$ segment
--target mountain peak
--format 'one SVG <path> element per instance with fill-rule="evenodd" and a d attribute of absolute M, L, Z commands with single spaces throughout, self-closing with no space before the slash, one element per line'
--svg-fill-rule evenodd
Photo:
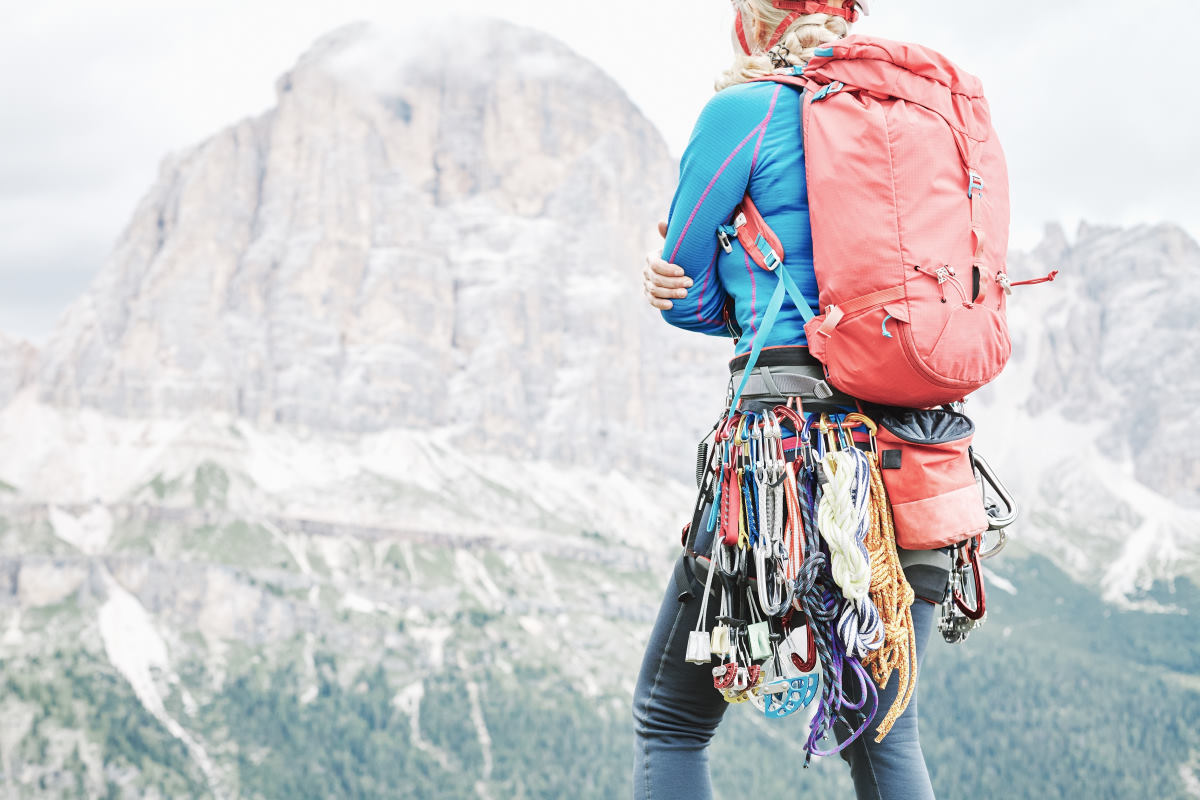
<path fill-rule="evenodd" d="M 600 441 L 615 465 L 665 457 L 635 445 L 638 430 L 673 428 L 683 453 L 697 423 L 657 409 L 670 407 L 668 388 L 641 365 L 669 361 L 671 350 L 710 353 L 719 344 L 667 330 L 641 299 L 636 278 L 647 236 L 669 202 L 674 165 L 659 134 L 610 77 L 548 35 L 495 19 L 415 21 L 400 31 L 360 22 L 320 38 L 279 82 L 279 105 L 169 160 L 87 295 L 66 315 L 52 339 L 40 369 L 40 397 L 55 405 L 96 407 L 118 416 L 173 417 L 203 411 L 333 431 L 472 425 L 472 442 L 578 462 L 582 453 L 571 441 Z"/>
<path fill-rule="evenodd" d="M 487 84 L 506 77 L 532 81 L 583 82 L 604 87 L 604 91 L 624 93 L 603 71 L 549 34 L 488 16 L 414 16 L 403 28 L 362 21 L 349 23 L 320 37 L 276 83 L 279 95 L 292 90 L 298 82 L 319 77 L 388 97 L 414 84 L 436 79 Z"/>
<path fill-rule="evenodd" d="M 1063 227 L 1058 221 L 1045 224 L 1042 241 L 1032 250 L 1032 255 L 1043 263 L 1054 263 L 1061 259 L 1071 249 Z"/>
<path fill-rule="evenodd" d="M 35 368 L 38 351 L 31 343 L 22 339 L 13 339 L 0 332 L 0 408 L 4 407 L 18 391 L 31 381 Z"/>

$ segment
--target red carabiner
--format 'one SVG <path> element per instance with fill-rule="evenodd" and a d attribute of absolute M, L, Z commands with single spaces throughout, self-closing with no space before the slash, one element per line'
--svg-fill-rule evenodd
<path fill-rule="evenodd" d="M 971 539 L 960 547 L 958 554 L 958 562 L 955 568 L 960 569 L 966 566 L 970 566 L 973 576 L 976 605 L 975 609 L 969 606 L 960 590 L 956 588 L 954 592 L 954 601 L 959 610 L 968 618 L 975 621 L 982 619 L 986 613 L 986 599 L 983 576 L 978 557 L 978 553 L 982 537 L 978 536 Z M 967 557 L 963 559 L 963 549 L 967 549 Z"/>
<path fill-rule="evenodd" d="M 807 634 L 808 646 L 806 655 L 802 660 L 798 654 L 794 652 L 790 654 L 790 659 L 793 665 L 802 672 L 806 673 L 812 671 L 816 663 L 817 658 L 815 638 L 810 627 Z M 807 620 L 804 625 L 808 627 Z"/>

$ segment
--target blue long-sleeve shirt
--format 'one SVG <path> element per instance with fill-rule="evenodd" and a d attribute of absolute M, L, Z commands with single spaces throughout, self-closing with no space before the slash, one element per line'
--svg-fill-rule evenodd
<path fill-rule="evenodd" d="M 716 94 L 702 111 L 681 161 L 679 183 L 672 201 L 663 258 L 682 267 L 693 282 L 685 298 L 672 299 L 674 307 L 661 313 L 666 321 L 675 326 L 712 335 L 731 335 L 723 311 L 731 298 L 734 319 L 741 332 L 734 353 L 750 351 L 769 300 L 779 280 L 775 273 L 759 268 L 736 240 L 732 240 L 732 253 L 723 252 L 716 235 L 719 224 L 729 224 L 735 207 L 747 192 L 783 245 L 786 268 L 814 310 L 817 302 L 798 90 L 777 84 L 764 82 L 734 85 Z M 806 344 L 802 315 L 787 295 L 763 346 Z"/>

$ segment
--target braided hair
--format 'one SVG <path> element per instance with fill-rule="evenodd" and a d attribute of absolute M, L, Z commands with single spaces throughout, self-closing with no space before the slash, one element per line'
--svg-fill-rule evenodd
<path fill-rule="evenodd" d="M 780 69 L 788 69 L 806 64 L 817 48 L 849 35 L 850 23 L 844 17 L 823 13 L 804 14 L 797 17 L 787 28 L 777 43 L 767 50 L 768 38 L 789 16 L 789 10 L 776 8 L 770 0 L 734 0 L 735 13 L 739 15 L 745 40 L 752 52 L 747 55 L 736 33 L 733 37 L 735 56 L 732 66 L 719 76 L 714 87 L 718 91 L 730 86 L 747 82 Z"/>

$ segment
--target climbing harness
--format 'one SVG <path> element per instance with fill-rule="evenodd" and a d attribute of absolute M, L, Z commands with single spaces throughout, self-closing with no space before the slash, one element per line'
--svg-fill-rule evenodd
<path fill-rule="evenodd" d="M 698 450 L 698 497 L 688 535 L 708 535 L 706 553 L 695 553 L 697 569 L 707 563 L 699 620 L 689 634 L 686 661 L 710 666 L 714 688 L 730 704 L 748 703 L 768 718 L 802 717 L 807 725 L 806 749 L 810 756 L 835 753 L 865 733 L 878 707 L 878 689 L 896 669 L 901 672 L 906 690 L 888 713 L 895 719 L 911 697 L 912 652 L 911 616 L 905 616 L 912 596 L 898 561 L 886 498 L 878 472 L 874 423 L 862 414 L 805 413 L 797 401 L 753 410 L 728 409 Z M 852 734 L 840 744 L 828 741 L 838 720 L 844 721 Z M 857 447 L 864 433 L 871 450 Z M 877 733 L 887 735 L 891 719 Z"/>
<path fill-rule="evenodd" d="M 685 530 L 691 542 L 704 535 L 705 553 L 693 552 L 696 569 L 706 568 L 699 618 L 688 639 L 686 661 L 711 668 L 713 686 L 729 704 L 746 704 L 770 719 L 800 718 L 806 727 L 805 749 L 809 757 L 836 753 L 873 727 L 873 737 L 880 742 L 912 701 L 916 686 L 916 638 L 910 609 L 916 596 L 901 566 L 887 477 L 889 463 L 920 464 L 925 455 L 894 455 L 895 448 L 919 444 L 952 453 L 963 446 L 969 471 L 967 482 L 986 515 L 982 528 L 952 545 L 954 559 L 939 628 L 949 642 L 961 641 L 986 617 L 986 597 L 980 561 L 1003 547 L 1004 528 L 1016 518 L 1016 502 L 985 460 L 968 447 L 973 427 L 957 408 L 936 412 L 891 409 L 807 413 L 795 397 L 786 403 L 728 407 L 697 450 L 698 496 L 691 523 Z M 891 707 L 879 708 L 879 690 L 895 676 L 899 687 Z M 839 720 L 850 733 L 841 743 L 830 741 Z M 985 548 L 984 535 L 1001 536 L 997 544 Z M 955 473 L 951 491 L 957 491 L 962 478 Z"/>

